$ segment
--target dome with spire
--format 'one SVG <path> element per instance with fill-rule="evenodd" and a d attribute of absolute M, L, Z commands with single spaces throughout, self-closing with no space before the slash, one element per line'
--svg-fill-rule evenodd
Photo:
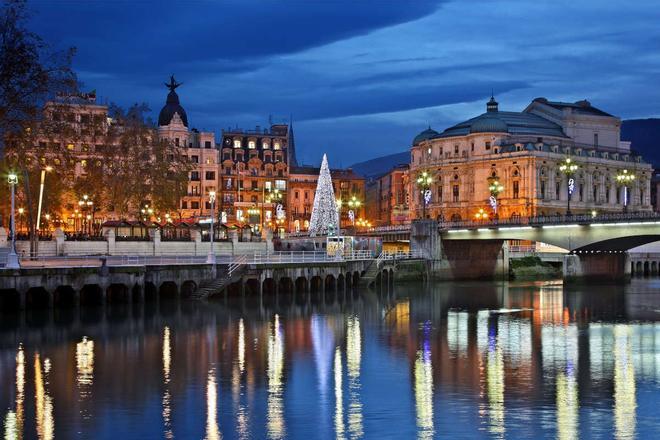
<path fill-rule="evenodd" d="M 171 76 L 170 83 L 165 83 L 166 86 L 170 91 L 167 96 L 166 103 L 159 113 L 158 122 L 158 126 L 165 126 L 170 124 L 175 114 L 177 114 L 185 127 L 188 127 L 187 115 L 184 109 L 179 102 L 179 98 L 175 90 L 178 87 L 184 83 L 177 83 L 173 76 Z"/>
<path fill-rule="evenodd" d="M 427 129 L 419 133 L 413 140 L 413 145 L 416 145 L 422 142 L 433 138 L 439 135 L 438 131 L 432 130 L 430 126 Z"/>

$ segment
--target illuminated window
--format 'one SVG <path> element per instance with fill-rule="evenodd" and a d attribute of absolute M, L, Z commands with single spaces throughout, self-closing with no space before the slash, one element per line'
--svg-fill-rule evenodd
<path fill-rule="evenodd" d="M 241 143 L 240 139 L 235 139 L 233 142 L 234 148 L 241 148 Z"/>
<path fill-rule="evenodd" d="M 275 188 L 281 190 L 285 190 L 286 188 L 286 181 L 284 180 L 275 180 Z"/>
<path fill-rule="evenodd" d="M 255 149 L 256 147 L 256 142 L 251 140 L 251 141 L 248 142 L 248 148 L 251 149 Z"/>
<path fill-rule="evenodd" d="M 275 142 L 274 145 L 274 149 L 277 150 L 281 149 L 280 143 L 279 142 Z"/>
<path fill-rule="evenodd" d="M 263 141 L 262 146 L 263 149 L 269 149 L 270 146 L 269 145 L 268 141 Z"/>
<path fill-rule="evenodd" d="M 81 163 L 81 167 L 86 168 L 87 166 L 87 161 L 85 160 L 81 160 L 80 165 Z"/>
<path fill-rule="evenodd" d="M 70 151 L 74 150 L 74 145 L 70 143 L 71 144 L 67 144 L 67 150 L 71 150 Z"/>

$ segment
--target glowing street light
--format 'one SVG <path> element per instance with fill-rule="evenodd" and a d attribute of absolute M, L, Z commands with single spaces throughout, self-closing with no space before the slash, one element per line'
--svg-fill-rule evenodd
<path fill-rule="evenodd" d="M 475 219 L 480 221 L 483 220 L 487 220 L 489 216 L 487 212 L 482 208 L 480 208 L 475 215 Z"/>
<path fill-rule="evenodd" d="M 571 158 L 566 158 L 562 164 L 560 165 L 559 170 L 567 176 L 567 210 L 566 215 L 569 216 L 571 215 L 570 207 L 571 197 L 574 190 L 575 184 L 573 177 L 572 177 L 579 167 L 578 165 L 572 162 Z"/>
<path fill-rule="evenodd" d="M 423 218 L 426 218 L 426 206 L 430 203 L 431 199 L 431 195 L 430 186 L 433 180 L 431 176 L 427 171 L 423 171 L 423 172 L 419 174 L 416 180 L 417 185 L 420 190 L 420 193 L 422 197 L 423 207 Z"/>
<path fill-rule="evenodd" d="M 629 173 L 626 168 L 616 175 L 616 180 L 619 185 L 623 187 L 624 192 L 623 207 L 623 211 L 627 213 L 628 199 L 628 188 L 630 184 L 634 181 L 636 177 L 633 173 Z"/>

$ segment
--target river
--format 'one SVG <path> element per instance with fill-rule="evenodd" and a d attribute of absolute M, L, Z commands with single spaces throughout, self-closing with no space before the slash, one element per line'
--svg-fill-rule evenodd
<path fill-rule="evenodd" d="M 292 438 L 306 439 L 391 438 L 659 438 L 660 428 L 660 279 L 634 279 L 629 285 L 565 287 L 559 282 L 462 282 L 400 285 L 387 292 L 327 293 L 326 298 L 284 295 L 258 302 L 258 298 L 234 299 L 207 304 L 188 301 L 75 310 L 36 311 L 0 316 L 0 421 L 5 438 L 165 439 Z"/>

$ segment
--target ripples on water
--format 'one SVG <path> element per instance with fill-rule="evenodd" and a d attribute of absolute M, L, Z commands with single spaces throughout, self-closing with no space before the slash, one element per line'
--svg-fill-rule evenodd
<path fill-rule="evenodd" d="M 281 295 L 260 305 L 255 298 L 206 305 L 190 302 L 138 305 L 85 310 L 81 321 L 74 310 L 36 311 L 21 315 L 0 315 L 0 412 L 3 438 L 114 438 L 207 438 L 461 438 L 659 438 L 660 427 L 660 281 L 635 279 L 631 285 L 564 289 L 560 283 L 445 283 L 432 286 L 410 285 L 396 287 L 394 291 L 327 294 L 327 298 Z"/>

